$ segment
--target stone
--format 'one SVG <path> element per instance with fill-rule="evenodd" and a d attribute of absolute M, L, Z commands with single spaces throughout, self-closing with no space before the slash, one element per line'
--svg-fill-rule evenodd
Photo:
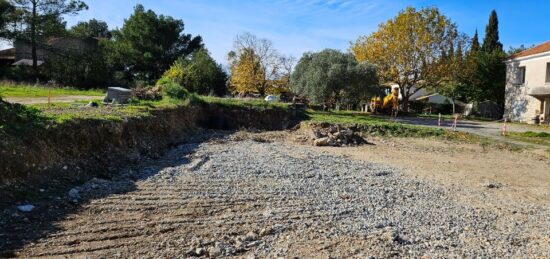
<path fill-rule="evenodd" d="M 328 146 L 330 138 L 328 137 L 323 137 L 325 138 L 321 138 L 314 140 L 314 146 Z"/>
<path fill-rule="evenodd" d="M 99 107 L 99 104 L 93 101 L 91 101 L 85 106 L 88 107 Z"/>
<path fill-rule="evenodd" d="M 17 206 L 17 209 L 22 212 L 30 212 L 35 208 L 34 206 L 29 204 L 27 204 L 23 205 Z"/>
<path fill-rule="evenodd" d="M 247 233 L 244 238 L 245 241 L 254 241 L 258 240 L 258 236 L 255 232 L 251 231 Z"/>
<path fill-rule="evenodd" d="M 223 251 L 223 247 L 221 243 L 216 243 L 215 246 L 209 248 L 208 253 L 210 257 L 218 257 L 222 255 Z"/>
<path fill-rule="evenodd" d="M 196 248 L 195 250 L 195 254 L 198 256 L 201 256 L 205 254 L 206 253 L 206 249 L 205 249 L 201 247 L 200 248 Z"/>
<path fill-rule="evenodd" d="M 80 199 L 79 191 L 75 188 L 71 189 L 68 193 L 68 195 L 72 200 L 76 200 Z"/>
<path fill-rule="evenodd" d="M 482 186 L 486 188 L 493 189 L 497 189 L 502 187 L 502 184 L 494 182 L 489 182 L 482 185 Z"/>
<path fill-rule="evenodd" d="M 264 228 L 260 231 L 259 235 L 261 236 L 265 236 L 269 235 L 273 232 L 271 228 Z"/>
<path fill-rule="evenodd" d="M 260 244 L 260 241 L 256 240 L 257 241 L 253 241 L 247 244 L 246 247 L 249 248 L 257 246 Z"/>

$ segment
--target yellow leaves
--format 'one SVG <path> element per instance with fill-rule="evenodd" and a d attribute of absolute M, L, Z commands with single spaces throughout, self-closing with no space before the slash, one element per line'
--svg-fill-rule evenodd
<path fill-rule="evenodd" d="M 257 56 L 253 51 L 249 50 L 244 52 L 244 53 L 236 63 L 232 65 L 231 70 L 231 77 L 230 81 L 231 91 L 234 93 L 244 94 L 249 93 L 257 93 L 264 94 L 265 90 L 265 72 L 262 68 Z"/>
<path fill-rule="evenodd" d="M 452 66 L 442 65 L 440 61 L 442 57 L 442 51 L 449 51 L 457 35 L 456 28 L 454 24 L 444 16 L 435 8 L 427 8 L 419 10 L 409 7 L 401 12 L 394 18 L 379 26 L 378 30 L 368 36 L 361 36 L 352 45 L 350 49 L 359 62 L 367 61 L 376 64 L 379 69 L 379 73 L 385 83 L 392 82 L 409 85 L 401 85 L 405 87 L 411 87 L 420 82 L 427 82 L 431 83 L 443 78 L 449 73 Z"/>

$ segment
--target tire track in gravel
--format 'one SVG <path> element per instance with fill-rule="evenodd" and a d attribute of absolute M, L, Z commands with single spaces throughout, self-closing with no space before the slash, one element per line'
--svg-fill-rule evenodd
<path fill-rule="evenodd" d="M 26 246 L 16 254 L 22 257 L 143 257 L 236 256 L 254 255 L 260 257 L 289 256 L 313 257 L 318 256 L 353 257 L 422 257 L 472 257 L 548 256 L 548 247 L 540 237 L 548 233 L 543 228 L 550 226 L 544 210 L 533 216 L 531 221 L 523 222 L 504 230 L 495 228 L 496 221 L 501 220 L 495 213 L 459 205 L 448 192 L 432 185 L 404 177 L 390 167 L 353 161 L 340 157 L 283 144 L 243 141 L 202 144 L 190 157 L 190 163 L 151 172 L 148 167 L 137 173 L 135 189 L 129 192 L 117 192 L 117 188 L 125 189 L 126 180 L 108 182 L 99 189 L 82 194 L 92 197 L 103 188 L 111 190 L 111 195 L 91 200 L 76 212 L 57 223 L 59 231 Z M 516 237 L 524 241 L 520 246 L 513 246 Z M 177 155 L 167 155 L 166 160 L 174 159 Z M 528 232 L 537 227 L 538 231 Z"/>

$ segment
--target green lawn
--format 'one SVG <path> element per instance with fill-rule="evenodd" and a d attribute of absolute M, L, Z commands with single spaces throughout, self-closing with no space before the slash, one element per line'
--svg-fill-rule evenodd
<path fill-rule="evenodd" d="M 191 102 L 197 102 L 217 104 L 219 105 L 231 107 L 231 106 L 238 107 L 251 107 L 263 109 L 268 108 L 277 108 L 288 109 L 291 105 L 287 103 L 273 102 L 267 102 L 261 99 L 250 99 L 228 98 L 224 98 L 208 96 L 197 96 L 195 95 L 191 97 L 197 99 Z"/>
<path fill-rule="evenodd" d="M 61 96 L 75 95 L 86 96 L 104 96 L 106 91 L 97 89 L 87 90 L 80 90 L 72 88 L 58 88 L 60 87 L 50 88 L 42 86 L 25 86 L 19 85 L 1 84 L 0 82 L 0 96 L 5 97 L 19 97 L 17 98 L 28 97 L 30 98 L 35 97 L 47 97 L 50 90 L 52 97 Z"/>
<path fill-rule="evenodd" d="M 542 132 L 534 132 L 528 131 L 526 132 L 509 132 L 507 136 L 509 138 L 525 142 L 536 144 L 549 146 L 550 148 L 550 133 Z"/>
<path fill-rule="evenodd" d="M 357 126 L 361 127 L 363 131 L 367 131 L 370 135 L 384 135 L 408 137 L 431 137 L 446 136 L 447 132 L 441 129 L 424 127 L 395 122 L 382 118 L 374 117 L 370 115 L 358 112 L 350 111 L 326 112 L 308 110 L 306 113 L 307 121 L 314 123 L 323 123 L 338 124 L 348 126 Z"/>

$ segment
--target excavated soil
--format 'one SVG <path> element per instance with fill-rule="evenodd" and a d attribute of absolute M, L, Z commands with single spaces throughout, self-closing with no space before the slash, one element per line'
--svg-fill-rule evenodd
<path fill-rule="evenodd" d="M 3 210 L 0 228 L 0 248 L 4 256 L 35 257 L 215 257 L 288 257 L 321 258 L 454 257 L 550 257 L 550 218 L 547 193 L 538 189 L 546 183 L 536 184 L 523 180 L 523 194 L 528 195 L 532 184 L 533 199 L 512 195 L 516 189 L 506 171 L 527 172 L 531 161 L 539 166 L 528 174 L 548 183 L 548 157 L 497 150 L 482 150 L 479 154 L 461 155 L 449 143 L 430 140 L 380 139 L 368 140 L 375 145 L 352 148 L 318 148 L 292 143 L 284 132 L 263 134 L 236 134 L 229 136 L 207 137 L 208 141 L 186 144 L 175 148 L 160 159 L 143 161 L 137 166 L 122 171 L 112 179 L 94 179 L 74 189 L 79 195 L 51 194 L 51 200 L 36 204 L 36 210 L 28 214 L 18 212 L 13 208 Z M 493 185 L 485 185 L 485 181 L 467 180 L 469 170 L 474 170 L 476 175 L 486 175 Z M 476 163 L 488 165 L 477 168 L 457 166 L 467 159 L 477 159 Z M 521 157 L 526 160 L 509 169 L 511 157 Z M 465 145 L 461 152 L 478 149 L 473 145 Z M 445 158 L 453 157 L 452 163 L 440 164 Z M 504 178 L 499 178 L 498 170 L 505 171 Z"/>

